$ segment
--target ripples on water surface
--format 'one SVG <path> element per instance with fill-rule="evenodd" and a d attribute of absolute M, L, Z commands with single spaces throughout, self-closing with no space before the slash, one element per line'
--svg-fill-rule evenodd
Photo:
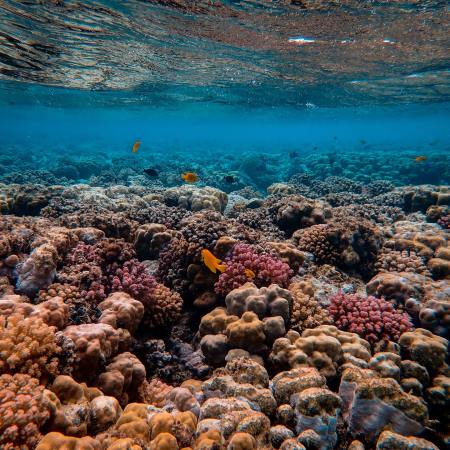
<path fill-rule="evenodd" d="M 181 151 L 207 173 L 213 160 L 227 158 L 226 154 L 267 152 L 285 154 L 294 148 L 301 155 L 289 171 L 310 170 L 302 164 L 307 153 L 356 152 L 380 161 L 383 176 L 398 181 L 397 172 L 390 167 L 404 164 L 406 174 L 412 157 L 417 154 L 437 155 L 439 163 L 412 166 L 413 173 L 399 182 L 421 182 L 446 181 L 449 176 L 442 168 L 449 153 L 448 119 L 449 115 L 449 11 L 446 1 L 315 1 L 311 0 L 199 1 L 176 0 L 122 1 L 0 1 L 0 151 L 10 155 L 34 154 L 36 158 L 22 167 L 19 156 L 15 170 L 43 169 L 65 155 L 91 157 L 104 163 L 117 153 L 129 157 L 130 147 L 136 138 L 142 139 L 141 164 L 151 164 L 157 152 L 168 160 Z M 355 177 L 364 172 L 365 159 L 357 171 L 344 166 L 335 174 Z M 285 179 L 289 174 L 276 169 L 266 182 Z M 399 159 L 391 165 L 384 155 L 395 152 Z"/>
<path fill-rule="evenodd" d="M 16 80 L 62 87 L 117 92 L 100 97 L 103 103 L 160 103 L 197 100 L 250 105 L 303 105 L 310 103 L 320 106 L 353 105 L 380 103 L 448 101 L 449 97 L 448 76 L 448 56 L 449 14 L 447 1 L 361 1 L 283 0 L 227 1 L 223 0 L 73 1 L 54 0 L 38 1 L 22 1 L 2 0 L 0 4 L 0 75 L 3 80 Z M 26 91 L 13 84 L 2 84 L 3 97 L 18 102 Z"/>

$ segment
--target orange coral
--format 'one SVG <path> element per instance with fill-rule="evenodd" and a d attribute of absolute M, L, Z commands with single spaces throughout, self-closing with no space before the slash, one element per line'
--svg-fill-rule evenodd
<path fill-rule="evenodd" d="M 47 325 L 40 319 L 35 317 L 31 318 L 25 318 L 19 314 L 14 314 L 8 317 L 4 316 L 0 316 L 0 373 L 7 373 L 16 372 L 27 374 L 44 381 L 53 376 L 58 375 L 59 365 L 59 359 L 54 355 L 61 350 L 56 343 L 55 332 L 55 327 L 51 327 Z"/>
<path fill-rule="evenodd" d="M 17 449 L 26 450 L 34 448 L 41 436 L 40 429 L 50 417 L 50 411 L 49 404 L 44 395 L 44 388 L 39 385 L 39 381 L 36 379 L 24 374 L 15 374 L 13 375 L 5 374 L 0 376 L 0 448 L 3 450 Z"/>
<path fill-rule="evenodd" d="M 178 446 L 177 441 L 175 437 L 169 433 L 163 432 L 158 435 L 150 444 L 150 450 L 178 450 Z"/>
<path fill-rule="evenodd" d="M 170 393 L 173 388 L 159 379 L 155 378 L 149 381 L 145 380 L 138 388 L 138 396 L 140 401 L 159 407 L 161 407 L 165 405 L 167 395 Z"/>

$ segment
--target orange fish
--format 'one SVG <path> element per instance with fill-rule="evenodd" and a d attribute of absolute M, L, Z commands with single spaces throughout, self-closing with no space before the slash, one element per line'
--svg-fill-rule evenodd
<path fill-rule="evenodd" d="M 427 158 L 428 157 L 421 155 L 423 156 L 418 156 L 414 158 L 414 161 L 417 162 L 422 162 L 426 160 Z"/>
<path fill-rule="evenodd" d="M 226 267 L 222 262 L 222 261 L 214 256 L 209 250 L 205 249 L 204 248 L 201 252 L 201 256 L 202 260 L 205 265 L 211 272 L 216 273 L 218 272 L 216 271 L 224 272 L 226 268 Z"/>
<path fill-rule="evenodd" d="M 254 279 L 256 276 L 256 274 L 250 269 L 246 268 L 244 271 L 245 276 L 250 279 Z"/>
<path fill-rule="evenodd" d="M 138 140 L 133 144 L 132 151 L 135 155 L 138 151 L 141 144 L 141 142 L 142 141 Z"/>
<path fill-rule="evenodd" d="M 181 178 L 187 183 L 194 183 L 198 181 L 199 179 L 198 175 L 192 172 L 187 172 L 183 174 L 182 173 Z"/>

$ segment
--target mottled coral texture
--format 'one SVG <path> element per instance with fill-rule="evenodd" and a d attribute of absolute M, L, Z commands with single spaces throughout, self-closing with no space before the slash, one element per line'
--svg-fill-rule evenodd
<path fill-rule="evenodd" d="M 0 315 L 0 373 L 19 373 L 26 374 L 45 381 L 49 378 L 58 374 L 59 366 L 60 362 L 56 354 L 61 350 L 57 345 L 55 333 L 56 327 L 50 327 L 38 318 L 25 318 L 19 314 L 14 314 L 8 317 Z"/>
<path fill-rule="evenodd" d="M 165 286 L 157 282 L 155 278 L 147 272 L 146 266 L 134 259 L 125 263 L 122 268 L 117 269 L 114 275 L 110 276 L 111 288 L 112 291 L 124 291 L 143 304 L 145 311 L 143 321 L 147 326 L 154 327 L 167 325 L 177 320 L 181 312 L 183 302 L 181 296 L 177 293 L 172 291 Z"/>
<path fill-rule="evenodd" d="M 164 190 L 160 181 L 139 186 L 144 176 L 132 173 L 117 175 L 131 186 L 69 186 L 59 189 L 0 187 L 0 209 L 37 214 L 43 205 L 47 218 L 0 216 L 0 450 L 241 450 L 424 449 L 447 448 L 450 441 L 450 374 L 448 364 L 450 250 L 448 232 L 443 227 L 448 216 L 449 190 L 431 186 L 396 188 L 386 180 L 367 184 L 321 171 L 321 179 L 300 173 L 287 184 L 272 185 L 266 199 L 247 188 L 229 195 L 234 206 L 223 211 L 228 197 L 221 191 L 193 186 Z M 200 258 L 202 249 L 210 250 L 225 266 L 224 272 L 212 273 Z M 96 170 L 97 163 L 87 162 L 76 169 L 80 172 Z M 2 191 L 15 195 L 10 210 Z M 246 170 L 254 170 L 258 162 L 250 157 Z M 99 174 L 93 182 L 101 184 L 107 175 Z M 241 179 L 226 190 L 243 187 Z M 261 173 L 261 186 L 266 186 L 265 173 Z M 84 224 L 101 228 L 77 228 Z"/>
<path fill-rule="evenodd" d="M 40 429 L 50 417 L 50 405 L 44 395 L 44 387 L 39 385 L 39 380 L 24 374 L 4 374 L 0 376 L 0 448 L 3 450 L 33 450 L 39 441 L 41 436 Z"/>
<path fill-rule="evenodd" d="M 357 294 L 344 294 L 342 291 L 331 298 L 331 303 L 328 309 L 334 320 L 336 326 L 340 329 L 356 333 L 371 343 L 375 343 L 380 340 L 390 340 L 397 341 L 402 333 L 411 330 L 412 326 L 408 314 L 397 311 L 392 304 L 384 300 L 372 296 L 362 297 Z"/>
<path fill-rule="evenodd" d="M 229 256 L 225 257 L 225 263 L 226 269 L 220 276 L 215 286 L 216 292 L 221 295 L 226 295 L 232 290 L 242 286 L 245 282 L 250 281 L 254 283 L 257 287 L 268 286 L 271 284 L 277 284 L 282 287 L 286 287 L 293 273 L 289 266 L 272 253 L 262 248 L 243 243 L 239 243 L 234 246 Z M 246 270 L 253 272 L 254 276 Z"/>

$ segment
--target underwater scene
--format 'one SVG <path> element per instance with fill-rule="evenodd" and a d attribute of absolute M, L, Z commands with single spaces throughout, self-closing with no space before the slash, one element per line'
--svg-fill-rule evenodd
<path fill-rule="evenodd" d="M 1 0 L 0 5 L 0 450 L 450 450 L 450 18 L 449 3 L 437 0 L 367 1 L 345 0 Z"/>

